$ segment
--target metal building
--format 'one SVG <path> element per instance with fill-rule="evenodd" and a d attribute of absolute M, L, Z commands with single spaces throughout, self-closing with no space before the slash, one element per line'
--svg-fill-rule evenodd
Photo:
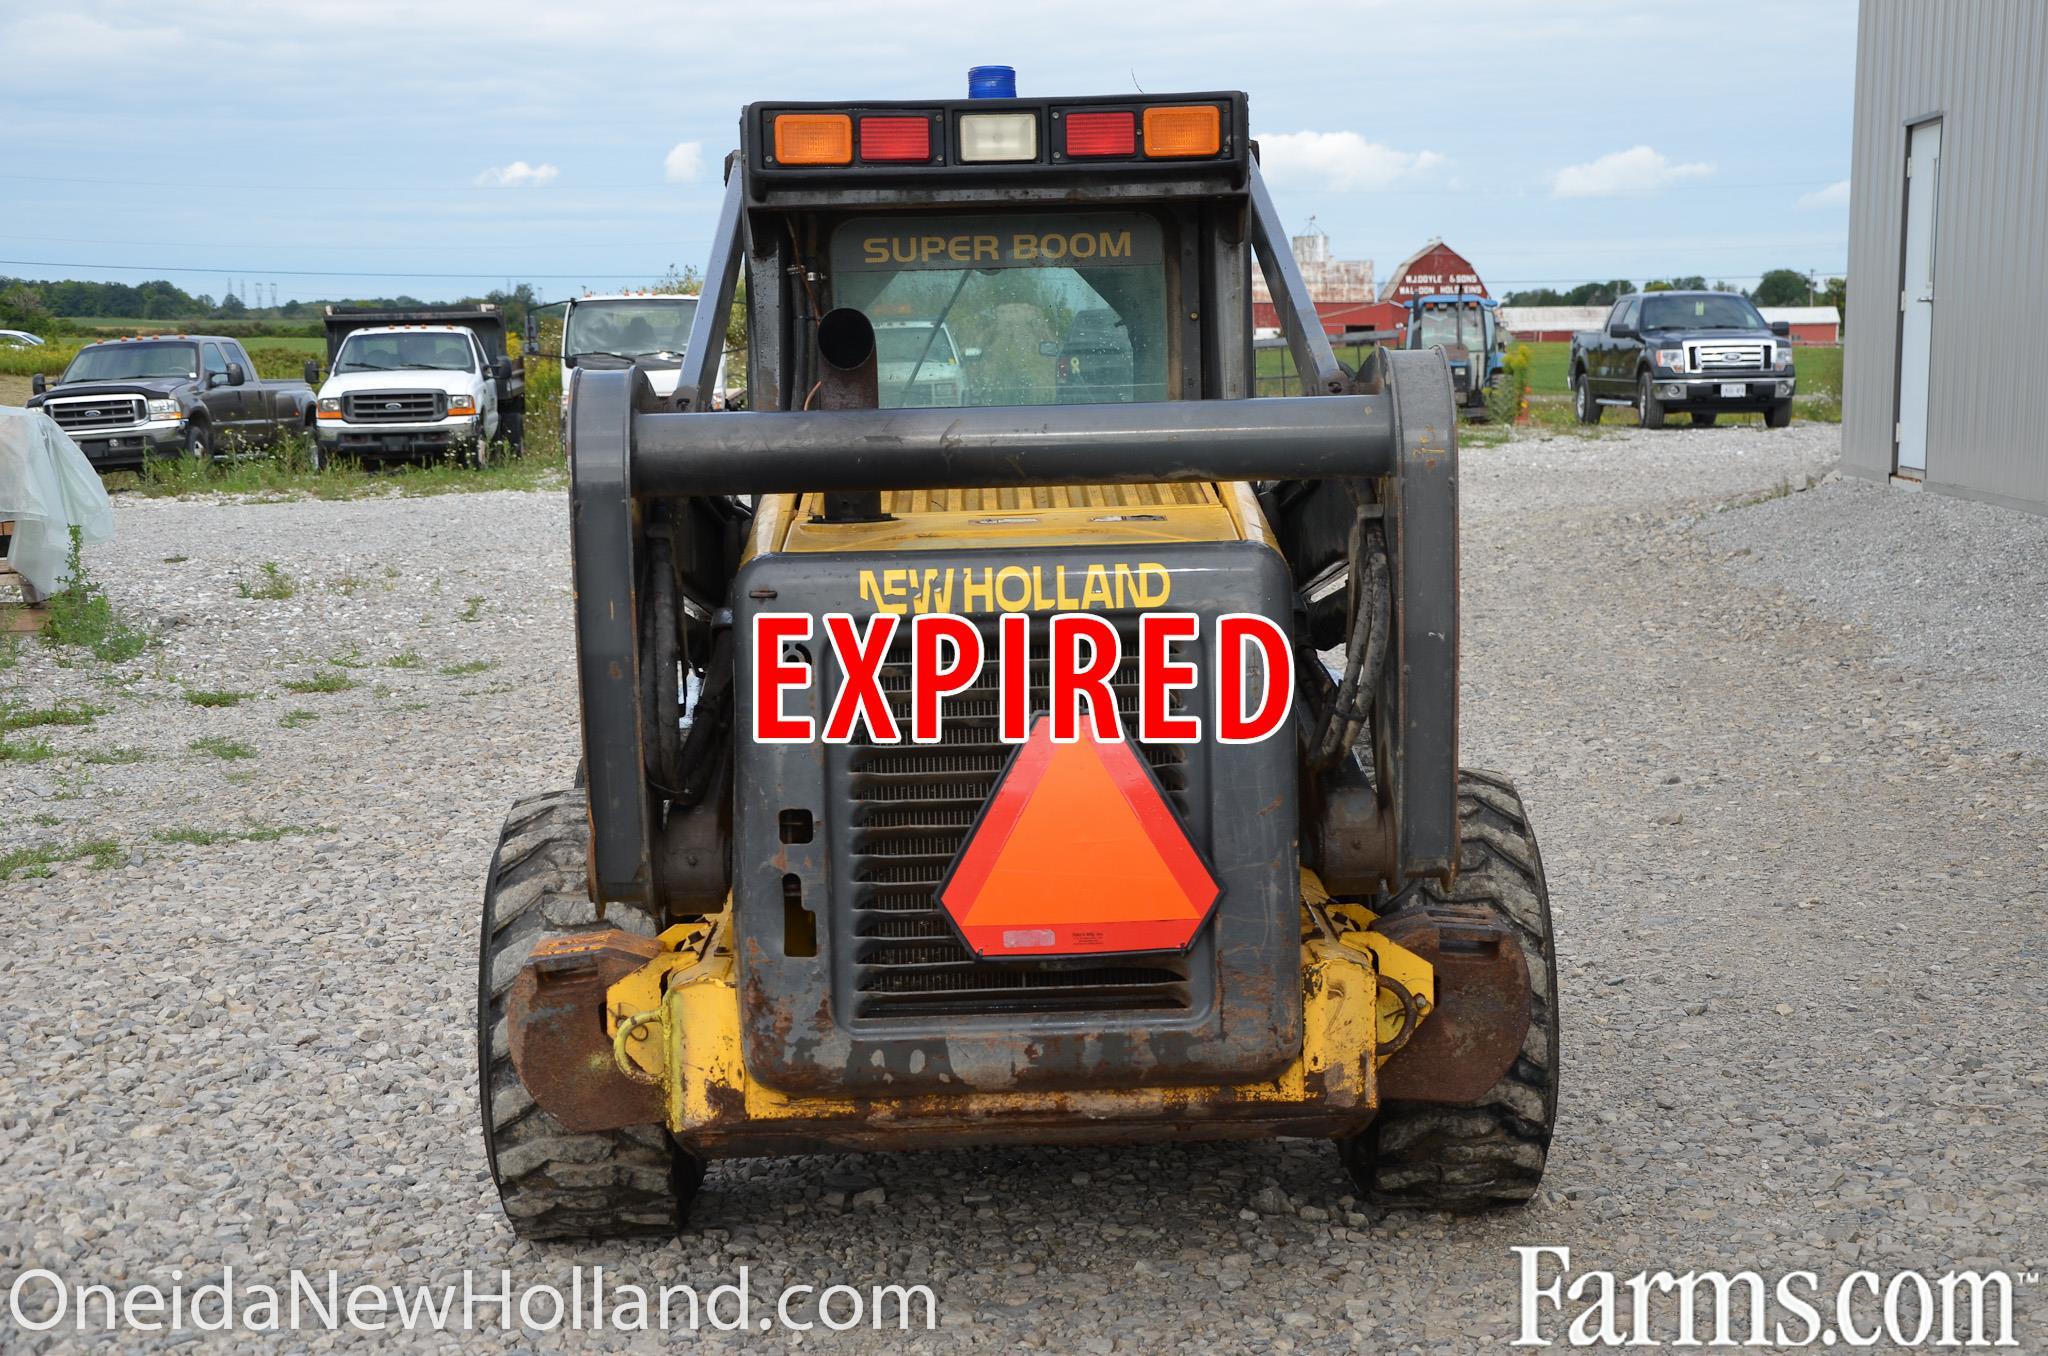
<path fill-rule="evenodd" d="M 1871 478 L 1921 482 L 1927 489 L 2048 513 L 2048 437 L 2043 437 L 2044 359 L 2048 359 L 2048 5 L 2040 0 L 1862 0 L 1858 30 L 1844 391 L 1843 470 Z"/>

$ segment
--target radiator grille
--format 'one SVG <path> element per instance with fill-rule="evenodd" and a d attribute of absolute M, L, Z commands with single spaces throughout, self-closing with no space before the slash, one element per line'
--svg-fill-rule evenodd
<path fill-rule="evenodd" d="M 45 408 L 55 422 L 68 432 L 123 427 L 143 422 L 147 407 L 143 398 L 125 395 L 102 397 L 82 397 L 71 400 L 49 402 Z"/>
<path fill-rule="evenodd" d="M 445 412 L 445 394 L 438 392 L 355 392 L 344 396 L 344 414 L 348 422 L 369 424 L 384 423 L 413 423 L 434 421 L 443 417 Z"/>
<path fill-rule="evenodd" d="M 1772 347 L 1768 342 L 1702 342 L 1692 345 L 1693 355 L 1691 367 L 1693 371 L 1709 373 L 1728 371 L 1761 371 L 1769 365 Z"/>
<path fill-rule="evenodd" d="M 1188 960 L 1178 956 L 1136 961 L 979 961 L 959 942 L 933 894 L 1011 755 L 995 735 L 996 669 L 992 659 L 975 685 L 948 702 L 942 743 L 925 746 L 857 744 L 847 750 L 841 788 L 851 823 L 851 912 L 839 925 L 854 958 L 854 1014 L 866 1018 L 1079 1012 L 1184 1012 L 1190 1007 Z M 1190 768 L 1182 745 L 1136 745 L 1185 821 L 1188 812 Z M 908 664 L 893 661 L 883 669 L 881 685 L 901 724 L 909 725 Z M 1135 723 L 1137 669 L 1127 664 L 1112 682 L 1127 729 Z M 1039 664 L 1032 675 L 1034 690 L 1043 691 L 1046 666 Z"/>

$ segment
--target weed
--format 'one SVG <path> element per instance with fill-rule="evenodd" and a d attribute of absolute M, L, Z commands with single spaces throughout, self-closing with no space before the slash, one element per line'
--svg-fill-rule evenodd
<path fill-rule="evenodd" d="M 284 600 L 294 597 L 298 589 L 295 581 L 275 562 L 265 562 L 260 566 L 261 576 L 253 585 L 247 581 L 237 582 L 237 596 L 247 599 Z"/>
<path fill-rule="evenodd" d="M 105 750 L 93 750 L 83 754 L 82 761 L 89 765 L 125 765 L 147 761 L 151 755 L 145 750 L 137 748 L 124 748 L 118 747 Z"/>
<path fill-rule="evenodd" d="M 496 666 L 496 660 L 475 659 L 442 666 L 439 671 L 444 676 L 456 677 L 472 675 L 488 671 Z"/>
<path fill-rule="evenodd" d="M 90 726 L 96 717 L 106 713 L 104 708 L 96 708 L 79 702 L 67 702 L 43 708 L 15 708 L 0 702 L 0 731 L 16 730 L 52 726 Z"/>
<path fill-rule="evenodd" d="M 182 827 L 153 831 L 152 838 L 162 843 L 198 846 L 209 846 L 221 843 L 256 842 L 274 842 L 291 835 L 326 831 L 319 827 L 295 825 L 275 826 L 253 825 L 247 829 L 233 830 L 208 830 L 190 827 Z"/>
<path fill-rule="evenodd" d="M 180 554 L 163 558 L 162 563 L 167 564 L 180 564 L 188 562 L 189 558 L 187 555 Z"/>
<path fill-rule="evenodd" d="M 186 702 L 195 706 L 211 708 L 233 707 L 243 701 L 251 698 L 253 694 L 240 691 L 220 689 L 187 689 L 184 694 Z"/>
<path fill-rule="evenodd" d="M 336 667 L 347 668 L 359 668 L 366 667 L 370 661 L 363 654 L 359 647 L 351 646 L 350 648 L 329 658 L 328 662 Z"/>
<path fill-rule="evenodd" d="M 39 812 L 32 817 L 32 822 L 43 827 L 54 827 L 62 823 L 61 817 L 47 812 Z"/>
<path fill-rule="evenodd" d="M 18 662 L 20 653 L 20 639 L 18 635 L 9 634 L 0 637 L 0 671 L 6 671 L 15 667 Z"/>
<path fill-rule="evenodd" d="M 465 622 L 475 622 L 481 619 L 482 608 L 486 600 L 482 595 L 471 595 L 466 598 L 464 607 L 456 613 L 456 619 Z"/>
<path fill-rule="evenodd" d="M 326 671 L 304 679 L 285 680 L 282 685 L 286 690 L 296 694 L 331 693 L 348 690 L 356 686 L 355 680 L 339 669 Z"/>
<path fill-rule="evenodd" d="M 120 663 L 138 656 L 150 643 L 148 633 L 121 620 L 101 586 L 89 575 L 82 560 L 82 530 L 73 526 L 67 564 L 67 585 L 49 598 L 43 636 L 50 645 L 83 647 L 105 663 Z"/>
<path fill-rule="evenodd" d="M 86 860 L 93 870 L 105 870 L 120 864 L 124 855 L 118 843 L 110 839 L 95 839 L 67 846 L 48 844 L 17 849 L 0 855 L 0 880 L 8 880 L 18 873 L 25 878 L 49 877 L 53 866 L 65 862 Z"/>
<path fill-rule="evenodd" d="M 279 721 L 280 727 L 290 729 L 300 728 L 315 723 L 319 718 L 318 713 L 308 709 L 296 708 L 287 712 Z"/>
<path fill-rule="evenodd" d="M 191 751 L 208 753 L 221 760 L 237 760 L 255 757 L 257 751 L 253 746 L 245 742 L 217 736 L 206 736 L 192 740 L 188 747 Z"/>
<path fill-rule="evenodd" d="M 422 667 L 424 663 L 423 657 L 416 650 L 407 650 L 381 661 L 385 667 L 397 669 L 414 669 Z"/>
<path fill-rule="evenodd" d="M 15 742 L 0 737 L 0 762 L 41 762 L 53 756 L 54 751 L 48 742 L 42 739 L 32 739 Z"/>

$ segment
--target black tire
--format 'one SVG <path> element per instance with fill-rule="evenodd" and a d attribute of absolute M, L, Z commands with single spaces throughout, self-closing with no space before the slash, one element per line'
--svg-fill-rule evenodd
<path fill-rule="evenodd" d="M 1575 375 L 1573 386 L 1575 414 L 1579 423 L 1588 425 L 1599 424 L 1604 410 L 1591 393 L 1589 380 L 1586 373 L 1582 370 Z"/>
<path fill-rule="evenodd" d="M 509 450 L 510 455 L 516 458 L 524 453 L 524 411 L 522 407 L 507 415 L 501 430 L 501 436 Z"/>
<path fill-rule="evenodd" d="M 1716 411 L 1696 411 L 1691 413 L 1690 417 L 1692 425 L 1696 427 L 1714 427 L 1718 416 Z"/>
<path fill-rule="evenodd" d="M 1531 980 L 1530 1029 L 1516 1062 L 1476 1106 L 1390 1102 L 1366 1130 L 1341 1144 L 1345 1163 L 1360 1188 L 1380 1206 L 1466 1212 L 1524 1203 L 1536 1193 L 1542 1179 L 1556 1115 L 1559 1063 L 1556 969 L 1549 901 L 1535 836 L 1513 783 L 1498 774 L 1466 768 L 1460 775 L 1459 811 L 1462 828 L 1460 874 L 1449 893 L 1428 882 L 1414 888 L 1426 899 L 1479 905 L 1496 913 L 1520 939 Z"/>
<path fill-rule="evenodd" d="M 1659 429 L 1665 426 L 1665 412 L 1664 403 L 1655 396 L 1653 384 L 1649 373 L 1645 371 L 1639 375 L 1636 396 L 1636 404 L 1639 426 L 1646 429 Z"/>
<path fill-rule="evenodd" d="M 194 418 L 187 421 L 184 450 L 186 460 L 210 464 L 216 456 L 213 434 L 208 420 Z"/>
<path fill-rule="evenodd" d="M 1766 412 L 1765 417 L 1766 426 L 1773 429 L 1782 429 L 1788 427 L 1792 421 L 1793 403 L 1789 397 L 1775 402 Z"/>
<path fill-rule="evenodd" d="M 490 1170 L 513 1231 L 524 1239 L 674 1235 L 681 1227 L 702 1175 L 702 1161 L 675 1146 L 663 1127 L 650 1125 L 597 1133 L 572 1133 L 534 1103 L 511 1064 L 502 1009 L 507 993 L 533 945 L 542 938 L 616 927 L 651 936 L 660 930 L 655 916 L 635 905 L 612 903 L 601 923 L 585 889 L 587 799 L 582 792 L 568 790 L 516 801 L 505 823 L 487 882 L 482 919 L 477 1014 L 482 1124 Z"/>

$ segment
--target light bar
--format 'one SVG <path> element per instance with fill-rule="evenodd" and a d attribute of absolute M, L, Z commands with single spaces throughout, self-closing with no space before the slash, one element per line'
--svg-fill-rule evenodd
<path fill-rule="evenodd" d="M 851 163 L 853 142 L 851 117 L 843 113 L 826 114 L 782 114 L 774 119 L 774 153 L 777 161 L 786 165 L 843 165 Z"/>
<path fill-rule="evenodd" d="M 1135 154 L 1136 118 L 1131 111 L 1091 113 L 1068 113 L 1063 120 L 1065 128 L 1065 153 L 1071 157 L 1130 156 Z"/>
<path fill-rule="evenodd" d="M 963 114 L 959 120 L 959 159 L 966 163 L 1034 162 L 1038 156 L 1038 119 L 1034 112 Z"/>
<path fill-rule="evenodd" d="M 1208 156 L 1219 154 L 1221 147 L 1221 111 L 1215 104 L 1152 107 L 1144 110 L 1143 125 L 1146 156 L 1154 158 Z"/>
<path fill-rule="evenodd" d="M 931 121 L 923 116 L 862 117 L 859 128 L 860 159 L 870 162 L 928 162 L 931 158 Z"/>

